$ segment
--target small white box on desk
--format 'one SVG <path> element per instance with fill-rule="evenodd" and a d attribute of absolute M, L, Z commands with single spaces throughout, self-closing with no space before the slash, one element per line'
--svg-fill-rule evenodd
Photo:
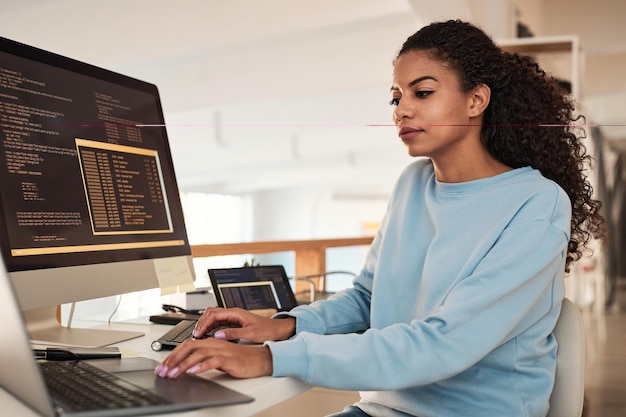
<path fill-rule="evenodd" d="M 185 308 L 188 310 L 202 310 L 208 307 L 216 307 L 217 305 L 215 297 L 211 289 L 207 287 L 205 288 L 199 288 L 194 291 L 188 292 L 186 293 L 185 302 Z"/>

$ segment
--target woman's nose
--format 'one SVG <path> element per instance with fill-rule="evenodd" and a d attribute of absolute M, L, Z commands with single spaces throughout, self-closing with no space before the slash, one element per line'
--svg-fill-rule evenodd
<path fill-rule="evenodd" d="M 412 118 L 413 112 L 409 105 L 404 104 L 404 106 L 400 100 L 393 113 L 393 117 L 395 122 L 401 122 L 404 120 Z"/>

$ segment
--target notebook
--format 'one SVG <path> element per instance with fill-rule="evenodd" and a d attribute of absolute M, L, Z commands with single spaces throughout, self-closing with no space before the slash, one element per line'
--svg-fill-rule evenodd
<path fill-rule="evenodd" d="M 29 342 L 21 312 L 3 262 L 0 269 L 0 304 L 3 309 L 3 330 L 0 334 L 0 343 L 6 348 L 0 350 L 0 386 L 30 407 L 45 417 L 62 416 L 88 417 L 93 416 L 124 416 L 147 415 L 170 412 L 176 412 L 214 406 L 250 402 L 253 398 L 229 389 L 211 381 L 195 376 L 186 374 L 175 380 L 163 379 L 154 375 L 153 371 L 158 363 L 148 358 L 102 359 L 84 362 L 124 379 L 123 385 L 141 386 L 167 398 L 167 404 L 141 407 L 76 411 L 60 409 L 58 402 L 52 397 L 43 377 L 39 364 L 35 359 Z"/>
<path fill-rule="evenodd" d="M 280 311 L 288 311 L 297 306 L 297 301 L 283 266 L 278 264 L 268 266 L 259 266 L 232 268 L 210 269 L 208 271 L 214 293 L 218 306 L 227 308 L 238 307 L 248 310 L 265 311 L 269 310 Z"/>

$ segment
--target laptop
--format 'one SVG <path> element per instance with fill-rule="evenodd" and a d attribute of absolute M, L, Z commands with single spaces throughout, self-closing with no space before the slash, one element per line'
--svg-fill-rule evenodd
<path fill-rule="evenodd" d="M 175 380 L 159 378 L 152 373 L 158 363 L 148 358 L 101 359 L 88 361 L 66 361 L 57 363 L 67 365 L 65 371 L 69 373 L 70 379 L 74 379 L 72 373 L 76 364 L 81 363 L 103 370 L 114 377 L 121 377 L 123 381 L 120 385 L 128 386 L 134 390 L 144 392 L 143 388 L 163 399 L 163 404 L 115 408 L 74 410 L 69 409 L 52 396 L 43 376 L 44 363 L 52 364 L 54 362 L 38 362 L 35 358 L 29 342 L 22 315 L 3 262 L 0 269 L 0 304 L 3 308 L 3 330 L 0 334 L 0 344 L 6 348 L 0 350 L 0 386 L 43 416 L 47 417 L 66 416 L 78 417 L 151 415 L 162 413 L 177 412 L 207 407 L 250 402 L 253 398 L 229 389 L 209 380 L 196 376 L 186 374 Z"/>
<path fill-rule="evenodd" d="M 209 269 L 208 272 L 218 307 L 230 308 L 237 307 L 255 312 L 262 315 L 270 316 L 280 311 L 288 311 L 298 305 L 295 295 L 290 285 L 289 280 L 282 265 L 231 268 Z M 167 349 L 173 349 L 189 337 L 195 326 L 197 318 L 191 318 L 180 321 L 171 329 L 151 343 L 151 348 L 156 351 Z M 220 327 L 212 330 L 207 336 L 211 336 Z"/>
<path fill-rule="evenodd" d="M 268 266 L 259 266 L 232 268 L 207 269 L 218 307 L 228 308 L 237 307 L 248 310 L 259 311 L 273 311 L 278 312 L 290 310 L 298 305 L 297 301 L 283 266 L 278 264 Z"/>

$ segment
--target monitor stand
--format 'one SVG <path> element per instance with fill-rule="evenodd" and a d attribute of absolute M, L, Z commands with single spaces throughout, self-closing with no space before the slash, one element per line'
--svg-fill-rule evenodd
<path fill-rule="evenodd" d="M 32 343 L 51 345 L 90 347 L 102 347 L 143 336 L 144 332 L 125 331 L 97 328 L 69 328 L 61 325 L 57 318 L 56 307 L 52 306 L 43 308 L 28 310 L 23 312 L 28 332 Z"/>

